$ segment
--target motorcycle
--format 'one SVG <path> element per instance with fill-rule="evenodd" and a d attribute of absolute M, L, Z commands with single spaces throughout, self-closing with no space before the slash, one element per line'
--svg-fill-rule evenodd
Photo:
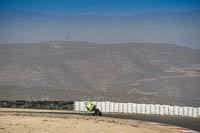
<path fill-rule="evenodd" d="M 102 116 L 102 112 L 96 107 L 96 104 L 92 110 L 92 114 L 91 112 L 92 116 Z"/>

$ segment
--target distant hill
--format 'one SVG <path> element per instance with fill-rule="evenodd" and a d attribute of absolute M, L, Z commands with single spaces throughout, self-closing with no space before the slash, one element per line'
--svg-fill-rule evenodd
<path fill-rule="evenodd" d="M 199 50 L 168 44 L 135 43 L 117 44 L 112 44 L 102 45 L 93 43 L 85 42 L 55 41 L 32 44 L 12 44 L 0 45 L 0 100 L 8 99 L 17 100 L 15 99 L 36 100 L 105 100 L 125 102 L 155 103 L 166 104 L 174 104 L 200 106 L 200 55 Z"/>

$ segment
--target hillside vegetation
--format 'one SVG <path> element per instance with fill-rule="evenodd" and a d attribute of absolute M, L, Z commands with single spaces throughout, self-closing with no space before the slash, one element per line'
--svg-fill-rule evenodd
<path fill-rule="evenodd" d="M 86 42 L 53 41 L 34 44 L 12 44 L 0 45 L 0 99 L 3 100 L 7 99 L 14 100 L 20 99 L 31 100 L 108 100 L 117 102 L 130 102 L 151 103 L 170 104 L 187 105 L 200 106 L 200 54 L 199 50 L 168 44 L 135 43 L 117 44 L 111 44 L 103 45 Z"/>

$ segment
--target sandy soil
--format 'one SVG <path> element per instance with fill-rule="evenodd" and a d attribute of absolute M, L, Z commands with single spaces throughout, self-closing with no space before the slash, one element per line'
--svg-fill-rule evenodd
<path fill-rule="evenodd" d="M 171 129 L 167 127 L 163 127 L 156 125 L 151 125 L 145 122 L 132 120 L 122 120 L 118 119 L 108 118 L 89 116 L 83 116 L 63 114 L 47 114 L 27 113 L 30 111 L 35 111 L 35 110 L 5 109 L 1 109 L 0 107 L 0 133 L 181 133 L 175 130 Z M 3 111 L 13 111 L 11 110 L 17 111 L 19 112 L 2 112 Z M 21 111 L 28 111 L 26 112 L 20 112 Z"/>

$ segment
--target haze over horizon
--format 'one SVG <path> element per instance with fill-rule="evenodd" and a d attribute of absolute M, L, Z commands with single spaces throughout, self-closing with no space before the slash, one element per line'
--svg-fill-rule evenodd
<path fill-rule="evenodd" d="M 198 0 L 141 0 L 84 0 L 45 0 L 41 1 L 37 0 L 23 0 L 19 1 L 11 0 L 0 0 L 0 44 L 5 43 L 29 43 L 45 41 L 58 40 L 83 41 L 90 41 L 100 43 L 116 43 L 139 42 L 166 43 L 170 43 L 193 48 L 200 48 L 200 40 L 199 36 L 200 32 L 200 1 Z"/>

